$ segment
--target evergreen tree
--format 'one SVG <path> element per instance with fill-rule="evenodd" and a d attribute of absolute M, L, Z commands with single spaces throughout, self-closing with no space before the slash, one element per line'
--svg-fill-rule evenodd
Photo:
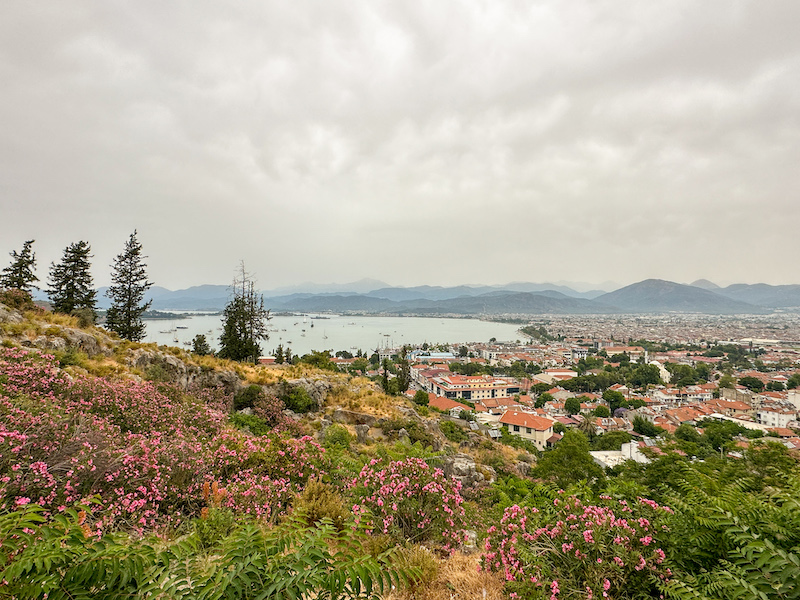
<path fill-rule="evenodd" d="M 23 290 L 30 293 L 34 289 L 39 289 L 33 284 L 39 280 L 34 272 L 36 265 L 36 259 L 31 247 L 35 240 L 29 240 L 24 242 L 22 252 L 11 251 L 10 255 L 13 259 L 11 264 L 0 273 L 0 286 L 7 288 Z"/>
<path fill-rule="evenodd" d="M 88 309 L 93 314 L 96 307 L 96 291 L 93 287 L 92 277 L 89 271 L 90 267 L 91 249 L 89 244 L 83 240 L 69 245 L 65 250 L 59 264 L 51 263 L 47 293 L 53 305 L 53 309 L 58 312 L 70 314 L 79 309 Z"/>
<path fill-rule="evenodd" d="M 201 356 L 213 355 L 214 353 L 207 340 L 205 335 L 201 334 L 197 334 L 192 341 L 192 352 Z"/>
<path fill-rule="evenodd" d="M 232 284 L 233 296 L 225 308 L 223 314 L 223 332 L 220 338 L 221 348 L 217 356 L 233 360 L 257 362 L 261 352 L 259 341 L 268 339 L 267 324 L 269 318 L 269 311 L 264 308 L 263 297 L 255 292 L 255 285 L 251 277 L 245 270 L 242 263 L 239 274 Z"/>
<path fill-rule="evenodd" d="M 276 364 L 282 364 L 284 361 L 284 353 L 283 349 L 282 344 L 279 344 L 275 352 L 275 356 Z"/>
<path fill-rule="evenodd" d="M 142 320 L 142 314 L 150 307 L 152 300 L 142 304 L 146 292 L 153 284 L 147 280 L 146 271 L 146 265 L 143 261 L 142 247 L 137 238 L 136 229 L 131 235 L 122 253 L 117 256 L 113 266 L 112 279 L 113 285 L 109 287 L 105 295 L 112 300 L 112 306 L 108 309 L 106 321 L 106 328 L 117 333 L 120 337 L 133 341 L 140 341 L 145 336 L 145 326 Z"/>

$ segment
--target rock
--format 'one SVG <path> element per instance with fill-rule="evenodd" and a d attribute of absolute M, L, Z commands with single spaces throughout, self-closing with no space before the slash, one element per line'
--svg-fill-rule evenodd
<path fill-rule="evenodd" d="M 474 554 L 478 552 L 477 541 L 477 532 L 473 530 L 465 530 L 465 540 L 462 546 L 462 551 L 466 554 Z"/>
<path fill-rule="evenodd" d="M 408 433 L 405 428 L 402 428 L 397 432 L 398 440 L 404 443 L 410 443 L 410 437 Z"/>
<path fill-rule="evenodd" d="M 366 424 L 359 424 L 355 426 L 355 430 L 358 443 L 362 444 L 366 444 L 370 441 L 369 434 L 370 426 Z"/>
<path fill-rule="evenodd" d="M 320 427 L 320 431 L 323 432 L 329 427 L 332 425 L 332 421 L 326 418 L 321 418 L 320 420 L 319 418 Z"/>
<path fill-rule="evenodd" d="M 333 413 L 332 418 L 334 422 L 357 425 L 358 424 L 365 424 L 371 426 L 376 425 L 377 419 L 372 415 L 347 410 L 340 408 L 336 408 Z"/>
<path fill-rule="evenodd" d="M 0 323 L 6 322 L 9 323 L 19 323 L 23 321 L 23 318 L 18 311 L 8 308 L 4 304 L 0 304 Z"/>
<path fill-rule="evenodd" d="M 514 465 L 516 469 L 520 474 L 522 476 L 528 476 L 532 467 L 531 464 L 523 461 L 519 461 Z"/>
<path fill-rule="evenodd" d="M 252 415 L 254 410 L 250 407 L 246 407 L 236 412 L 239 414 L 246 415 Z"/>
<path fill-rule="evenodd" d="M 473 458 L 466 454 L 456 454 L 446 458 L 443 466 L 443 470 L 446 475 L 461 482 L 463 486 L 470 486 L 484 480 L 484 475 L 476 469 L 476 465 Z"/>

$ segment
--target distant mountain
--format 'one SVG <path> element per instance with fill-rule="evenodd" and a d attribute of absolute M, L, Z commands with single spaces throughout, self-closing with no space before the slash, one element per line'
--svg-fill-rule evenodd
<path fill-rule="evenodd" d="M 317 294 L 326 293 L 349 294 L 365 294 L 373 290 L 390 287 L 387 283 L 374 279 L 365 278 L 358 281 L 344 284 L 319 284 L 308 282 L 291 286 L 286 286 L 263 291 L 264 297 L 271 297 L 296 293 L 308 293 Z"/>
<path fill-rule="evenodd" d="M 364 295 L 316 295 L 308 297 L 293 296 L 281 298 L 281 303 L 273 302 L 277 299 L 271 299 L 270 307 L 276 310 L 282 310 L 302 312 L 346 312 L 351 311 L 390 314 L 428 314 L 435 315 L 450 314 L 473 315 L 522 314 L 598 314 L 619 311 L 611 307 L 585 299 L 571 298 L 558 292 L 550 291 L 539 293 L 518 293 L 506 291 L 495 291 L 477 296 L 464 296 L 439 300 L 432 300 L 424 298 L 415 298 L 398 301 Z"/>
<path fill-rule="evenodd" d="M 760 314 L 768 311 L 761 307 L 727 298 L 709 290 L 673 282 L 655 279 L 648 279 L 598 297 L 595 301 L 614 306 L 628 312 L 686 312 L 710 314 Z"/>
<path fill-rule="evenodd" d="M 700 279 L 691 283 L 690 285 L 696 287 L 708 290 L 715 291 L 719 290 L 720 286 L 706 279 Z"/>
<path fill-rule="evenodd" d="M 795 308 L 800 307 L 800 285 L 780 285 L 776 286 L 763 284 L 734 284 L 716 291 L 725 297 L 735 300 L 772 308 Z"/>

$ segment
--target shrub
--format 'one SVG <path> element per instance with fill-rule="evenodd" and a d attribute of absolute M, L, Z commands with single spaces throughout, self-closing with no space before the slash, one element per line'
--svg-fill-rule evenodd
<path fill-rule="evenodd" d="M 345 508 L 341 494 L 334 488 L 315 479 L 309 481 L 302 493 L 296 500 L 294 507 L 299 519 L 309 525 L 317 524 L 324 519 L 329 519 L 337 530 L 342 531 L 352 514 Z"/>
<path fill-rule="evenodd" d="M 515 505 L 505 510 L 499 526 L 489 527 L 482 557 L 482 568 L 503 573 L 507 581 L 507 590 L 523 597 L 579 598 L 606 597 L 618 599 L 659 597 L 658 582 L 668 581 L 670 572 L 665 563 L 666 554 L 661 546 L 667 535 L 664 523 L 671 510 L 641 497 L 635 504 L 602 495 L 599 505 L 585 505 L 575 496 L 562 496 L 553 499 L 554 508 L 542 510 Z"/>
<path fill-rule="evenodd" d="M 325 429 L 323 440 L 323 445 L 327 448 L 337 447 L 345 450 L 349 450 L 353 437 L 344 426 L 338 424 L 334 424 Z"/>
<path fill-rule="evenodd" d="M 381 426 L 383 433 L 390 439 L 397 439 L 398 433 L 401 429 L 405 429 L 412 443 L 420 442 L 425 447 L 433 446 L 434 440 L 433 436 L 419 423 L 413 420 L 407 419 L 387 419 Z"/>
<path fill-rule="evenodd" d="M 304 414 L 311 411 L 316 410 L 318 406 L 316 402 L 302 386 L 285 386 L 289 389 L 280 397 L 287 408 L 296 413 Z"/>
<path fill-rule="evenodd" d="M 427 406 L 429 403 L 429 394 L 423 390 L 418 390 L 413 397 L 412 400 L 417 406 Z"/>
<path fill-rule="evenodd" d="M 257 400 L 259 400 L 265 397 L 263 389 L 257 385 L 251 385 L 237 393 L 234 397 L 234 410 L 241 410 L 247 408 L 252 408 Z"/>
<path fill-rule="evenodd" d="M 443 435 L 451 442 L 458 443 L 468 440 L 468 436 L 462 428 L 456 424 L 450 421 L 443 420 L 439 423 L 439 427 Z"/>
<path fill-rule="evenodd" d="M 420 458 L 409 458 L 387 463 L 374 459 L 364 467 L 349 487 L 354 499 L 352 510 L 358 522 L 364 522 L 370 530 L 391 535 L 398 541 L 413 541 L 438 540 L 444 542 L 447 548 L 451 543 L 461 543 L 464 538 L 464 508 L 460 481 L 448 479 L 441 469 L 431 467 Z"/>

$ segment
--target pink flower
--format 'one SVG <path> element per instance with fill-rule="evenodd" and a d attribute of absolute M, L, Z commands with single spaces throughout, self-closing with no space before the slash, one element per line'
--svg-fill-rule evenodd
<path fill-rule="evenodd" d="M 26 497 L 20 497 L 16 499 L 15 504 L 18 506 L 23 506 L 28 504 L 31 502 L 30 498 Z"/>

